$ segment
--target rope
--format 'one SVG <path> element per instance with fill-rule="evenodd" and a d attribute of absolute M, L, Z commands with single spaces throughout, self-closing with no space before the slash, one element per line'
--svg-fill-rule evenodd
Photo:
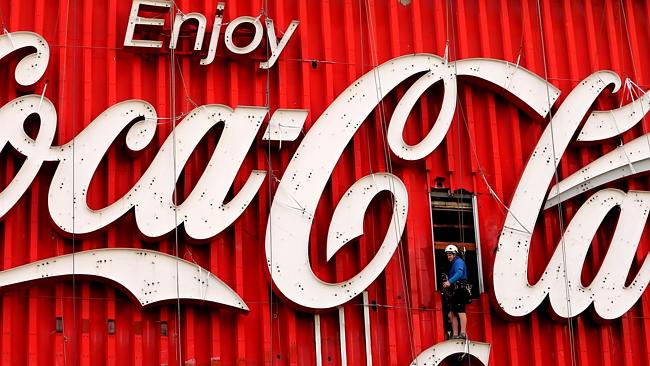
<path fill-rule="evenodd" d="M 72 208 L 72 293 L 72 297 L 76 299 L 75 258 L 75 245 L 76 241 L 75 228 L 75 215 L 74 196 L 71 200 Z M 66 16 L 64 36 L 63 73 L 63 78 L 65 81 L 66 75 L 67 53 L 68 36 L 69 34 L 70 12 L 70 0 L 66 4 Z M 64 365 L 67 365 L 67 347 L 68 338 L 65 330 L 64 303 L 61 299 L 61 320 L 63 339 L 64 343 L 63 350 Z M 74 195 L 75 189 L 75 140 L 72 138 L 72 159 L 73 163 L 72 172 L 72 191 Z M 76 110 L 76 89 L 73 87 L 72 103 L 71 101 L 72 109 L 71 118 L 73 131 L 75 128 L 75 124 L 76 120 L 74 111 Z M 73 324 L 72 329 L 76 334 L 76 301 L 72 301 Z M 72 342 L 72 351 L 73 355 L 77 355 L 76 348 L 76 342 Z M 73 51 L 73 69 L 76 69 L 76 55 Z M 76 357 L 72 357 L 72 364 L 76 366 Z M 65 86 L 64 84 L 62 94 L 65 95 Z M 77 76 L 73 74 L 73 79 Z M 72 84 L 74 85 L 74 79 Z"/>
<path fill-rule="evenodd" d="M 174 231 L 174 254 L 176 257 L 176 306 L 177 313 L 176 340 L 176 353 L 178 365 L 182 366 L 182 346 L 180 292 L 179 273 L 179 245 L 178 222 L 178 212 L 177 210 L 178 196 L 176 180 L 177 174 L 176 151 L 177 147 L 176 134 L 176 92 L 175 67 L 176 61 L 174 48 L 170 48 L 170 107 L 172 127 L 172 143 L 173 147 L 172 151 L 173 169 L 173 187 Z M 170 13 L 170 19 L 172 25 L 173 23 L 175 14 L 175 10 L 181 12 L 174 1 Z"/>
<path fill-rule="evenodd" d="M 634 75 L 637 76 L 637 71 L 634 57 L 631 44 L 631 40 L 629 30 L 626 13 L 625 7 L 623 1 L 624 0 L 620 0 L 620 8 L 622 15 L 624 23 L 625 28 L 625 32 L 627 40 L 628 48 L 630 54 L 630 58 L 633 70 Z"/>
<path fill-rule="evenodd" d="M 370 30 L 370 7 L 367 0 L 363 0 L 363 5 L 361 0 L 359 0 L 359 24 L 364 24 L 361 15 L 362 10 L 365 9 L 366 21 L 365 20 L 366 27 L 361 27 L 360 36 L 363 45 L 363 35 L 364 31 L 368 31 L 368 47 L 370 50 L 370 54 L 371 62 L 370 66 L 374 71 L 373 59 L 374 61 L 373 55 L 374 56 L 372 47 L 373 43 L 371 37 L 372 39 L 372 34 Z M 379 364 L 383 365 L 384 356 L 382 356 L 383 352 L 383 348 L 381 343 L 378 343 L 379 346 L 377 351 L 378 355 Z M 363 74 L 364 59 L 363 52 L 363 47 L 361 50 L 361 60 L 362 76 Z M 379 314 L 375 312 L 375 322 L 378 323 L 379 321 Z M 370 159 L 370 146 L 370 141 L 368 141 L 368 158 Z M 374 239 L 372 242 L 374 243 Z"/>
<path fill-rule="evenodd" d="M 457 142 L 456 147 L 458 156 L 459 172 L 459 187 L 463 188 L 463 164 L 461 144 L 460 125 L 460 119 L 456 113 L 456 119 L 457 125 L 456 136 Z M 461 243 L 465 244 L 465 234 L 463 229 L 464 225 L 464 216 L 460 210 L 457 210 L 457 213 L 459 225 L 459 234 Z M 453 52 L 453 59 L 457 60 L 456 47 L 457 40 L 456 38 L 455 27 L 451 26 L 451 32 L 453 44 L 451 46 L 451 52 Z M 445 55 L 446 55 L 445 59 L 448 63 L 450 41 L 448 33 L 447 35 L 446 48 Z M 457 195 L 456 198 L 457 203 L 459 207 L 463 200 L 461 195 Z M 449 9 L 452 16 L 454 13 L 454 8 L 452 3 L 448 0 L 449 5 Z M 454 68 L 455 78 L 457 75 L 457 64 L 454 62 Z M 451 23 L 454 23 L 454 18 L 451 18 Z"/>
<path fill-rule="evenodd" d="M 634 56 L 631 41 L 625 8 L 622 0 L 620 2 L 621 10 L 624 22 L 630 59 L 632 64 L 634 76 L 636 77 L 638 75 Z M 645 95 L 648 91 L 643 91 L 639 86 L 628 77 L 625 84 L 629 89 L 630 96 L 633 102 L 635 97 L 640 98 Z M 645 121 L 645 115 L 646 113 L 644 109 L 643 102 L 641 102 L 640 106 L 643 118 L 640 120 Z M 647 144 L 650 146 L 650 137 L 645 133 Z M 634 174 L 636 173 L 633 169 L 632 165 L 630 163 L 630 168 Z M 626 156 L 627 159 L 627 153 Z M 629 163 L 629 157 L 628 160 Z"/>
<path fill-rule="evenodd" d="M 627 81 L 629 85 L 629 90 L 631 95 L 633 95 L 632 98 L 636 97 L 638 99 L 646 95 L 648 91 L 645 91 L 638 86 L 635 82 L 629 79 L 627 79 Z M 644 109 L 643 102 L 641 102 L 640 105 L 641 111 L 643 116 L 642 118 L 643 122 L 645 119 L 646 113 Z M 649 134 L 645 134 L 647 143 L 649 143 L 648 144 L 650 148 L 650 136 L 647 135 Z"/>
<path fill-rule="evenodd" d="M 274 341 L 274 319 L 277 319 L 277 325 L 278 341 L 280 338 L 280 328 L 279 311 L 274 312 L 274 302 L 273 285 L 274 281 L 273 274 L 273 237 L 272 212 L 271 207 L 273 203 L 273 187 L 274 179 L 277 179 L 273 171 L 272 155 L 271 152 L 272 142 L 270 138 L 267 140 L 268 188 L 267 206 L 268 212 L 268 232 L 267 237 L 269 241 L 269 259 L 271 264 L 269 271 L 271 283 L 268 294 L 269 298 L 269 321 L 270 353 L 273 358 L 274 351 L 273 347 Z M 266 68 L 265 93 L 265 99 L 264 103 L 268 113 L 270 110 L 270 68 Z M 264 0 L 263 5 L 260 12 L 260 16 L 265 15 L 268 19 L 268 0 Z M 270 48 L 270 44 L 267 42 L 265 49 L 266 59 L 269 60 Z"/>
<path fill-rule="evenodd" d="M 363 39 L 365 27 L 360 27 L 359 37 L 360 43 L 361 74 L 359 74 L 363 75 L 365 74 L 364 65 L 365 67 L 364 56 L 364 41 Z M 370 143 L 366 144 L 367 149 L 368 157 L 369 170 L 372 175 L 373 173 L 373 168 L 371 154 Z M 362 4 L 361 0 L 358 2 L 359 8 L 359 24 L 363 24 L 362 12 L 363 12 L 362 8 Z M 362 126 L 366 126 L 363 123 Z M 373 228 L 374 226 L 374 220 L 373 222 Z M 373 233 L 374 236 L 374 230 Z"/>
<path fill-rule="evenodd" d="M 487 179 L 485 171 L 479 159 L 476 147 L 476 144 L 473 139 L 464 110 L 464 106 L 460 100 L 458 100 L 457 105 L 461 112 L 462 119 L 464 123 L 465 129 L 468 135 L 469 142 L 470 148 L 475 159 L 476 160 L 479 173 L 484 183 L 487 187 L 489 193 L 497 203 L 499 203 L 501 207 L 500 208 L 508 212 L 519 225 L 522 229 L 510 228 L 509 229 L 529 234 L 531 233 L 521 222 L 517 217 L 509 208 L 498 195 L 494 190 Z"/>
<path fill-rule="evenodd" d="M 179 68 L 178 69 L 179 76 L 180 76 L 183 89 L 185 95 L 186 107 L 186 111 L 182 112 L 182 115 L 186 115 L 189 111 L 189 104 L 192 104 L 194 108 L 198 108 L 199 106 L 191 97 L 188 91 L 185 81 L 181 66 L 177 58 L 175 67 Z M 180 119 L 175 119 L 178 120 Z"/>
<path fill-rule="evenodd" d="M 364 59 L 364 44 L 363 40 L 365 31 L 367 30 L 367 27 L 360 27 L 360 43 L 361 71 L 361 75 L 364 75 L 364 66 L 366 66 Z M 367 7 L 367 2 L 364 0 L 358 0 L 359 10 L 359 24 L 364 24 L 363 16 L 365 13 L 366 21 L 369 17 L 369 10 Z M 378 358 L 380 365 L 383 364 L 383 355 L 382 342 L 377 342 L 377 348 Z M 370 143 L 367 144 L 369 169 L 371 174 L 373 173 L 372 162 L 372 156 L 370 147 Z M 371 223 L 372 229 L 370 241 L 371 243 L 375 243 L 375 223 L 373 219 Z M 375 323 L 380 323 L 378 312 L 375 312 Z M 370 37 L 368 35 L 369 41 L 369 47 L 371 46 Z M 368 136 L 368 141 L 370 141 L 370 133 Z"/>
<path fill-rule="evenodd" d="M 112 298 L 104 296 L 91 296 L 87 297 L 79 296 L 75 297 L 69 296 L 43 295 L 33 295 L 26 293 L 24 294 L 15 294 L 16 298 L 26 299 L 33 298 L 53 300 L 57 301 L 68 300 L 82 300 L 99 301 L 104 302 L 111 299 L 116 301 L 116 303 L 122 303 L 126 305 L 134 304 L 133 301 L 127 297 L 119 298 Z M 408 309 L 409 311 L 428 312 L 434 312 L 442 309 L 438 307 L 418 307 L 393 305 L 378 303 L 371 303 L 367 304 L 359 303 L 349 303 L 350 306 L 375 308 L 398 309 Z M 194 259 L 192 251 L 185 249 L 184 258 L 197 266 L 197 270 L 200 270 L 202 274 L 209 276 L 210 271 L 204 267 L 201 267 L 199 263 Z M 241 297 L 247 305 L 253 304 L 258 305 L 269 305 L 270 301 L 260 300 L 252 300 Z M 468 311 L 468 313 L 475 314 L 488 314 L 490 311 Z M 60 253 L 60 244 L 58 240 L 54 249 Z M 628 317 L 635 318 L 645 318 L 643 317 L 625 315 Z"/>
<path fill-rule="evenodd" d="M 613 110 L 609 111 L 614 121 L 614 126 L 616 130 L 619 137 L 619 146 L 623 152 L 623 154 L 627 161 L 630 170 L 632 174 L 636 174 L 636 171 L 634 167 L 632 162 L 628 156 L 624 141 L 620 130 L 618 121 L 615 114 Z M 634 97 L 630 85 L 630 79 L 626 77 L 626 80 L 621 91 L 622 97 L 619 104 L 619 109 L 623 105 L 625 98 L 627 89 L 630 96 L 630 101 L 634 103 Z"/>
<path fill-rule="evenodd" d="M 461 130 L 459 115 L 456 113 L 457 129 L 457 146 L 459 166 L 459 186 L 463 188 L 463 171 L 461 141 L 460 129 Z M 459 208 L 458 213 L 460 226 L 459 229 L 461 243 L 465 244 L 464 227 L 464 217 Z M 453 41 L 452 45 L 453 59 L 456 60 L 457 58 L 456 48 L 457 40 L 455 31 L 455 27 L 451 26 L 451 30 L 452 40 Z M 465 342 L 464 353 L 459 357 L 459 361 L 466 357 L 469 352 L 469 339 L 467 335 L 467 329 L 465 329 Z M 457 71 L 457 63 L 454 61 L 454 78 L 457 79 L 458 72 Z M 447 1 L 449 5 L 449 10 L 452 15 L 454 14 L 453 4 L 448 0 Z M 447 42 L 446 55 L 448 56 L 447 51 L 450 43 L 449 40 L 449 33 L 447 33 Z M 457 200 L 457 204 L 463 203 L 462 196 L 458 195 Z M 467 364 L 471 366 L 471 357 L 467 357 Z M 458 334 L 461 334 L 460 324 L 458 324 Z M 460 103 L 458 96 L 456 100 L 457 105 Z M 455 18 L 451 18 L 451 22 L 454 23 Z M 490 187 L 490 191 L 493 192 L 492 188 L 488 185 Z M 444 60 L 448 62 L 448 58 Z M 472 210 L 472 216 L 474 213 L 472 208 Z M 469 128 L 468 130 L 468 136 L 469 134 Z M 448 32 L 449 27 L 447 29 Z"/>
<path fill-rule="evenodd" d="M 75 168 L 76 164 L 73 164 L 72 171 L 72 191 L 73 193 L 72 212 L 72 293 L 73 298 L 76 297 L 75 257 L 76 248 L 75 225 L 75 199 L 74 195 L 76 194 L 75 187 Z M 71 115 L 73 133 L 76 133 L 76 120 L 74 111 L 76 111 L 77 97 L 77 88 L 72 88 L 72 101 L 71 103 L 73 111 Z M 72 301 L 73 313 L 73 329 L 76 334 L 77 326 L 76 301 Z M 72 19 L 78 19 L 76 1 L 72 0 Z M 73 356 L 78 354 L 77 349 L 78 338 L 73 336 L 72 349 Z M 72 160 L 74 163 L 76 157 L 75 144 L 75 138 L 72 141 Z M 73 69 L 77 70 L 77 61 L 76 52 L 73 52 Z M 72 83 L 74 86 L 77 73 L 73 73 L 72 79 Z M 73 34 L 76 35 L 76 25 L 79 22 L 75 22 L 73 26 Z M 74 357 L 72 364 L 77 365 L 77 357 Z M 67 20 L 69 22 L 69 16 Z"/>
<path fill-rule="evenodd" d="M 372 61 L 373 67 L 373 75 L 375 79 L 377 97 L 379 101 L 380 120 L 382 137 L 382 144 L 385 162 L 388 172 L 392 174 L 393 170 L 389 150 L 387 144 L 387 128 L 383 93 L 381 89 L 381 81 L 376 67 L 378 63 L 376 52 L 373 23 L 368 11 L 366 12 Z M 411 303 L 410 293 L 408 289 L 406 266 L 404 256 L 402 252 L 403 244 L 400 236 L 398 240 L 398 246 L 397 250 L 400 267 L 400 271 L 404 293 L 404 297 L 407 304 Z M 413 343 L 414 334 L 412 313 L 407 310 L 405 312 L 407 319 L 407 328 L 409 335 L 409 344 L 412 359 L 415 359 L 415 347 Z M 398 215 L 395 215 L 395 222 L 394 229 L 396 233 L 399 233 L 400 224 Z M 390 187 L 394 192 L 394 184 L 391 179 Z M 396 213 L 396 208 L 393 200 L 393 213 Z M 368 0 L 365 0 L 367 9 L 370 7 Z"/>
<path fill-rule="evenodd" d="M 573 322 L 573 317 L 571 309 L 571 303 L 568 279 L 567 275 L 566 250 L 566 244 L 564 238 L 564 230 L 562 204 L 560 201 L 557 206 L 561 246 L 566 294 L 568 315 L 567 320 L 569 331 L 571 357 L 572 365 L 577 366 L 574 331 Z M 552 122 L 553 118 L 551 107 L 551 103 L 550 90 L 548 80 L 548 73 L 545 48 L 544 34 L 540 1 L 538 0 L 537 3 L 538 21 L 543 58 L 544 74 L 546 81 L 547 96 L 549 111 L 549 125 L 551 136 L 552 151 L 554 166 L 554 176 L 556 184 L 557 194 L 559 197 L 559 177 L 557 159 L 555 148 L 555 144 L 553 126 Z"/>

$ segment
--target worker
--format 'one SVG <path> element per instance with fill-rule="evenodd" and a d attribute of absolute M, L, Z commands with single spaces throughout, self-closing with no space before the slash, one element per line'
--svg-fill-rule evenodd
<path fill-rule="evenodd" d="M 454 245 L 449 245 L 445 248 L 445 252 L 450 263 L 450 269 L 448 273 L 448 278 L 443 284 L 443 288 L 447 289 L 451 289 L 448 317 L 452 327 L 452 339 L 467 339 L 466 327 L 467 325 L 466 304 L 469 304 L 470 295 L 467 284 L 467 268 L 463 259 L 458 256 L 458 248 Z"/>

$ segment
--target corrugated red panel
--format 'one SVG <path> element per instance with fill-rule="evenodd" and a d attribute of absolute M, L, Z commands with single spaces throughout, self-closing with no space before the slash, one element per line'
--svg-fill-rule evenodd
<path fill-rule="evenodd" d="M 544 1 L 539 5 L 532 1 L 371 1 L 335 0 L 225 1 L 224 23 L 239 16 L 264 14 L 275 21 L 276 29 L 285 29 L 292 19 L 301 23 L 275 66 L 266 72 L 257 66 L 265 55 L 262 47 L 251 56 L 235 57 L 220 41 L 215 62 L 203 67 L 198 62 L 206 53 L 208 36 L 202 53 L 190 52 L 194 32 L 183 32 L 176 55 L 177 65 L 170 65 L 169 37 L 170 14 L 162 33 L 163 49 L 154 51 L 122 46 L 132 1 L 48 0 L 1 0 L 1 20 L 7 31 L 27 30 L 41 34 L 51 46 L 50 63 L 43 79 L 28 90 L 18 89 L 13 79 L 15 58 L 0 65 L 0 103 L 4 104 L 25 93 L 45 94 L 57 108 L 59 121 L 55 144 L 67 143 L 108 107 L 125 99 L 142 99 L 154 105 L 160 118 L 179 115 L 203 104 L 246 105 L 309 109 L 305 132 L 339 93 L 375 66 L 400 55 L 419 53 L 448 54 L 451 60 L 472 57 L 489 57 L 515 62 L 552 82 L 566 95 L 589 73 L 608 68 L 646 88 L 650 71 L 644 56 L 650 37 L 650 5 L 645 1 Z M 358 272 L 371 259 L 388 225 L 390 206 L 379 201 L 367 214 L 364 236 L 325 262 L 326 231 L 336 203 L 352 183 L 371 172 L 391 171 L 404 181 L 409 191 L 409 215 L 401 247 L 382 274 L 369 288 L 370 314 L 372 365 L 408 365 L 422 350 L 444 340 L 440 294 L 435 293 L 428 191 L 439 176 L 451 187 L 477 193 L 486 292 L 469 307 L 469 336 L 492 344 L 491 365 L 572 365 L 568 322 L 552 320 L 543 307 L 520 319 L 504 319 L 490 300 L 494 252 L 506 211 L 492 196 L 480 175 L 479 164 L 497 195 L 508 205 L 527 160 L 547 121 L 531 119 L 500 94 L 461 81 L 458 97 L 468 123 L 456 117 L 442 145 L 423 161 L 403 162 L 393 156 L 387 165 L 382 124 L 407 88 L 400 87 L 366 120 L 342 156 L 321 199 L 311 237 L 313 270 L 326 281 L 342 281 Z M 237 292 L 251 308 L 247 313 L 195 304 L 183 304 L 179 318 L 175 304 L 142 308 L 113 286 L 77 278 L 6 289 L 1 294 L 0 355 L 1 365 L 316 365 L 314 314 L 296 310 L 272 292 L 263 248 L 271 197 L 299 141 L 271 147 L 258 136 L 233 185 L 237 192 L 253 169 L 270 170 L 270 178 L 241 217 L 227 230 L 206 242 L 194 243 L 181 234 L 179 255 L 209 269 Z M 132 214 L 124 217 L 103 232 L 80 238 L 60 233 L 48 217 L 47 194 L 55 165 L 45 165 L 27 193 L 0 223 L 0 243 L 3 269 L 66 253 L 106 247 L 141 247 L 174 254 L 174 236 L 152 242 L 141 240 Z M 579 365 L 641 365 L 650 363 L 650 298 L 645 293 L 640 302 L 619 320 L 601 323 L 584 314 L 574 319 L 576 360 Z M 115 143 L 93 177 L 89 195 L 91 208 L 102 208 L 127 192 L 144 172 L 173 126 L 161 122 L 153 146 L 134 156 L 126 154 L 122 143 Z M 560 237 L 557 212 L 547 212 L 540 216 L 531 255 L 531 282 L 539 278 Z M 366 365 L 362 299 L 356 298 L 345 305 L 347 365 Z M 405 134 L 406 142 L 417 143 L 433 125 L 440 105 L 442 89 L 433 87 L 410 115 Z M 321 314 L 322 365 L 343 365 L 339 341 L 339 315 L 334 311 Z M 193 154 L 177 186 L 180 200 L 189 195 L 219 137 L 208 135 Z M 563 178 L 618 145 L 617 140 L 592 146 L 571 145 L 559 167 Z M 594 242 L 584 270 L 585 280 L 594 274 L 607 249 L 609 234 L 606 229 Z M 9 184 L 24 159 L 10 148 L 2 150 L 0 175 L 3 187 Z M 206 14 L 210 34 L 217 1 L 177 0 L 176 4 L 185 14 L 194 11 Z M 646 176 L 614 184 L 621 189 L 649 189 Z M 585 199 L 582 195 L 564 205 L 565 225 Z M 639 268 L 650 246 L 646 232 L 639 247 L 633 268 Z M 622 136 L 626 142 L 649 131 L 647 120 Z M 618 107 L 620 95 L 599 97 L 596 108 Z M 108 320 L 115 320 L 115 334 L 108 334 Z M 56 318 L 63 320 L 63 332 L 56 332 Z M 170 85 L 170 67 L 175 67 L 175 84 Z M 172 88 L 175 94 L 174 108 L 169 104 Z"/>

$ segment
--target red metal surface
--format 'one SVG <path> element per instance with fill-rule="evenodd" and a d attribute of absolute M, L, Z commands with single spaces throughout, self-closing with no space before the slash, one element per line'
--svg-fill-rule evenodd
<path fill-rule="evenodd" d="M 234 57 L 221 42 L 214 64 L 199 66 L 203 54 L 190 53 L 190 38 L 182 38 L 176 57 L 175 109 L 178 115 L 202 104 L 247 105 L 309 109 L 306 131 L 341 91 L 374 66 L 397 56 L 421 51 L 443 56 L 448 41 L 450 58 L 491 57 L 515 62 L 544 77 L 567 94 L 582 78 L 599 69 L 610 69 L 646 88 L 650 70 L 643 56 L 649 41 L 650 5 L 644 1 L 543 1 L 540 8 L 546 52 L 544 61 L 537 3 L 525 1 L 298 1 L 270 1 L 266 12 L 282 30 L 295 18 L 301 23 L 276 65 L 267 72 L 257 67 L 265 53 L 260 49 L 251 57 Z M 472 84 L 459 83 L 459 100 L 468 120 L 457 117 L 442 145 L 425 160 L 409 163 L 394 158 L 386 165 L 381 114 L 378 108 L 362 126 L 340 160 L 319 204 L 311 236 L 313 269 L 322 279 L 342 281 L 357 272 L 372 256 L 388 224 L 387 207 L 378 202 L 366 216 L 366 234 L 326 263 L 324 245 L 329 218 L 340 197 L 352 183 L 368 173 L 392 170 L 409 187 L 410 211 L 401 247 L 384 272 L 368 289 L 370 299 L 380 305 L 370 311 L 373 365 L 407 365 L 421 351 L 443 340 L 441 300 L 435 290 L 428 192 L 439 175 L 454 189 L 463 188 L 478 194 L 486 294 L 469 306 L 469 336 L 492 344 L 491 365 L 571 365 L 571 346 L 567 322 L 552 320 L 542 307 L 529 316 L 513 320 L 500 317 L 489 297 L 496 240 L 504 218 L 504 210 L 490 194 L 479 173 L 479 164 L 497 195 L 508 204 L 528 158 L 546 122 L 532 119 L 502 96 Z M 314 315 L 292 309 L 271 292 L 264 253 L 264 238 L 269 201 L 297 143 L 268 146 L 259 136 L 234 183 L 239 190 L 251 169 L 271 169 L 272 175 L 245 213 L 228 229 L 206 243 L 191 243 L 181 234 L 179 255 L 208 268 L 236 291 L 250 307 L 249 314 L 199 305 L 182 305 L 179 323 L 175 304 L 141 309 L 121 292 L 104 284 L 78 279 L 3 290 L 0 305 L 0 365 L 315 365 Z M 28 91 L 17 89 L 12 76 L 15 60 L 0 64 L 0 104 L 26 92 L 41 93 L 47 80 L 46 96 L 54 102 L 59 118 L 56 144 L 66 143 L 109 106 L 126 99 L 144 99 L 155 106 L 160 118 L 171 116 L 170 94 L 169 17 L 162 38 L 166 41 L 161 51 L 122 47 L 131 1 L 1 0 L 2 22 L 9 31 L 28 30 L 44 35 L 51 48 L 50 65 L 42 81 Z M 47 192 L 54 167 L 45 166 L 27 193 L 0 223 L 3 270 L 58 254 L 104 247 L 142 247 L 174 254 L 174 236 L 153 243 L 140 240 L 133 217 L 127 215 L 105 231 L 82 239 L 63 235 L 51 225 L 47 208 Z M 575 318 L 575 347 L 578 365 L 641 365 L 650 363 L 650 297 L 646 292 L 639 303 L 619 320 L 599 324 L 586 314 Z M 170 123 L 161 123 L 153 146 L 134 157 L 124 153 L 122 144 L 116 142 L 95 175 L 89 194 L 91 207 L 102 207 L 122 196 L 135 183 L 171 131 Z M 559 238 L 557 212 L 547 212 L 540 216 L 531 255 L 531 281 L 539 278 Z M 345 304 L 347 365 L 366 365 L 361 298 Z M 420 140 L 435 121 L 442 91 L 433 87 L 413 110 L 404 135 L 410 144 Z M 321 313 L 322 365 L 340 365 L 338 312 Z M 563 178 L 616 146 L 617 141 L 587 146 L 572 144 L 559 167 Z M 190 160 L 178 185 L 180 200 L 190 192 L 218 139 L 214 134 L 206 137 Z M 224 22 L 242 15 L 258 15 L 267 1 L 226 1 Z M 584 280 L 592 278 L 607 249 L 608 230 L 602 230 L 585 264 Z M 22 159 L 7 147 L 1 154 L 0 182 L 9 184 Z M 207 15 L 210 33 L 217 0 L 194 1 L 180 0 L 175 3 L 185 12 L 197 11 Z M 617 183 L 623 189 L 649 189 L 647 176 Z M 406 88 L 402 87 L 383 101 L 387 117 Z M 565 224 L 585 198 L 580 196 L 564 205 Z M 650 238 L 644 234 L 636 259 L 637 269 L 650 248 Z M 601 96 L 596 108 L 618 107 L 620 96 Z M 626 141 L 649 131 L 645 120 L 622 137 Z M 56 317 L 63 318 L 63 333 L 55 332 Z M 115 320 L 116 334 L 107 333 L 108 319 Z"/>

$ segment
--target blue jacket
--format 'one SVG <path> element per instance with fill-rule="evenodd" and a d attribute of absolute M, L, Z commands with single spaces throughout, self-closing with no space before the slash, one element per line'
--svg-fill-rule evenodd
<path fill-rule="evenodd" d="M 457 255 L 451 263 L 451 267 L 449 272 L 448 281 L 452 284 L 459 280 L 467 280 L 467 270 L 464 260 L 459 257 Z"/>

